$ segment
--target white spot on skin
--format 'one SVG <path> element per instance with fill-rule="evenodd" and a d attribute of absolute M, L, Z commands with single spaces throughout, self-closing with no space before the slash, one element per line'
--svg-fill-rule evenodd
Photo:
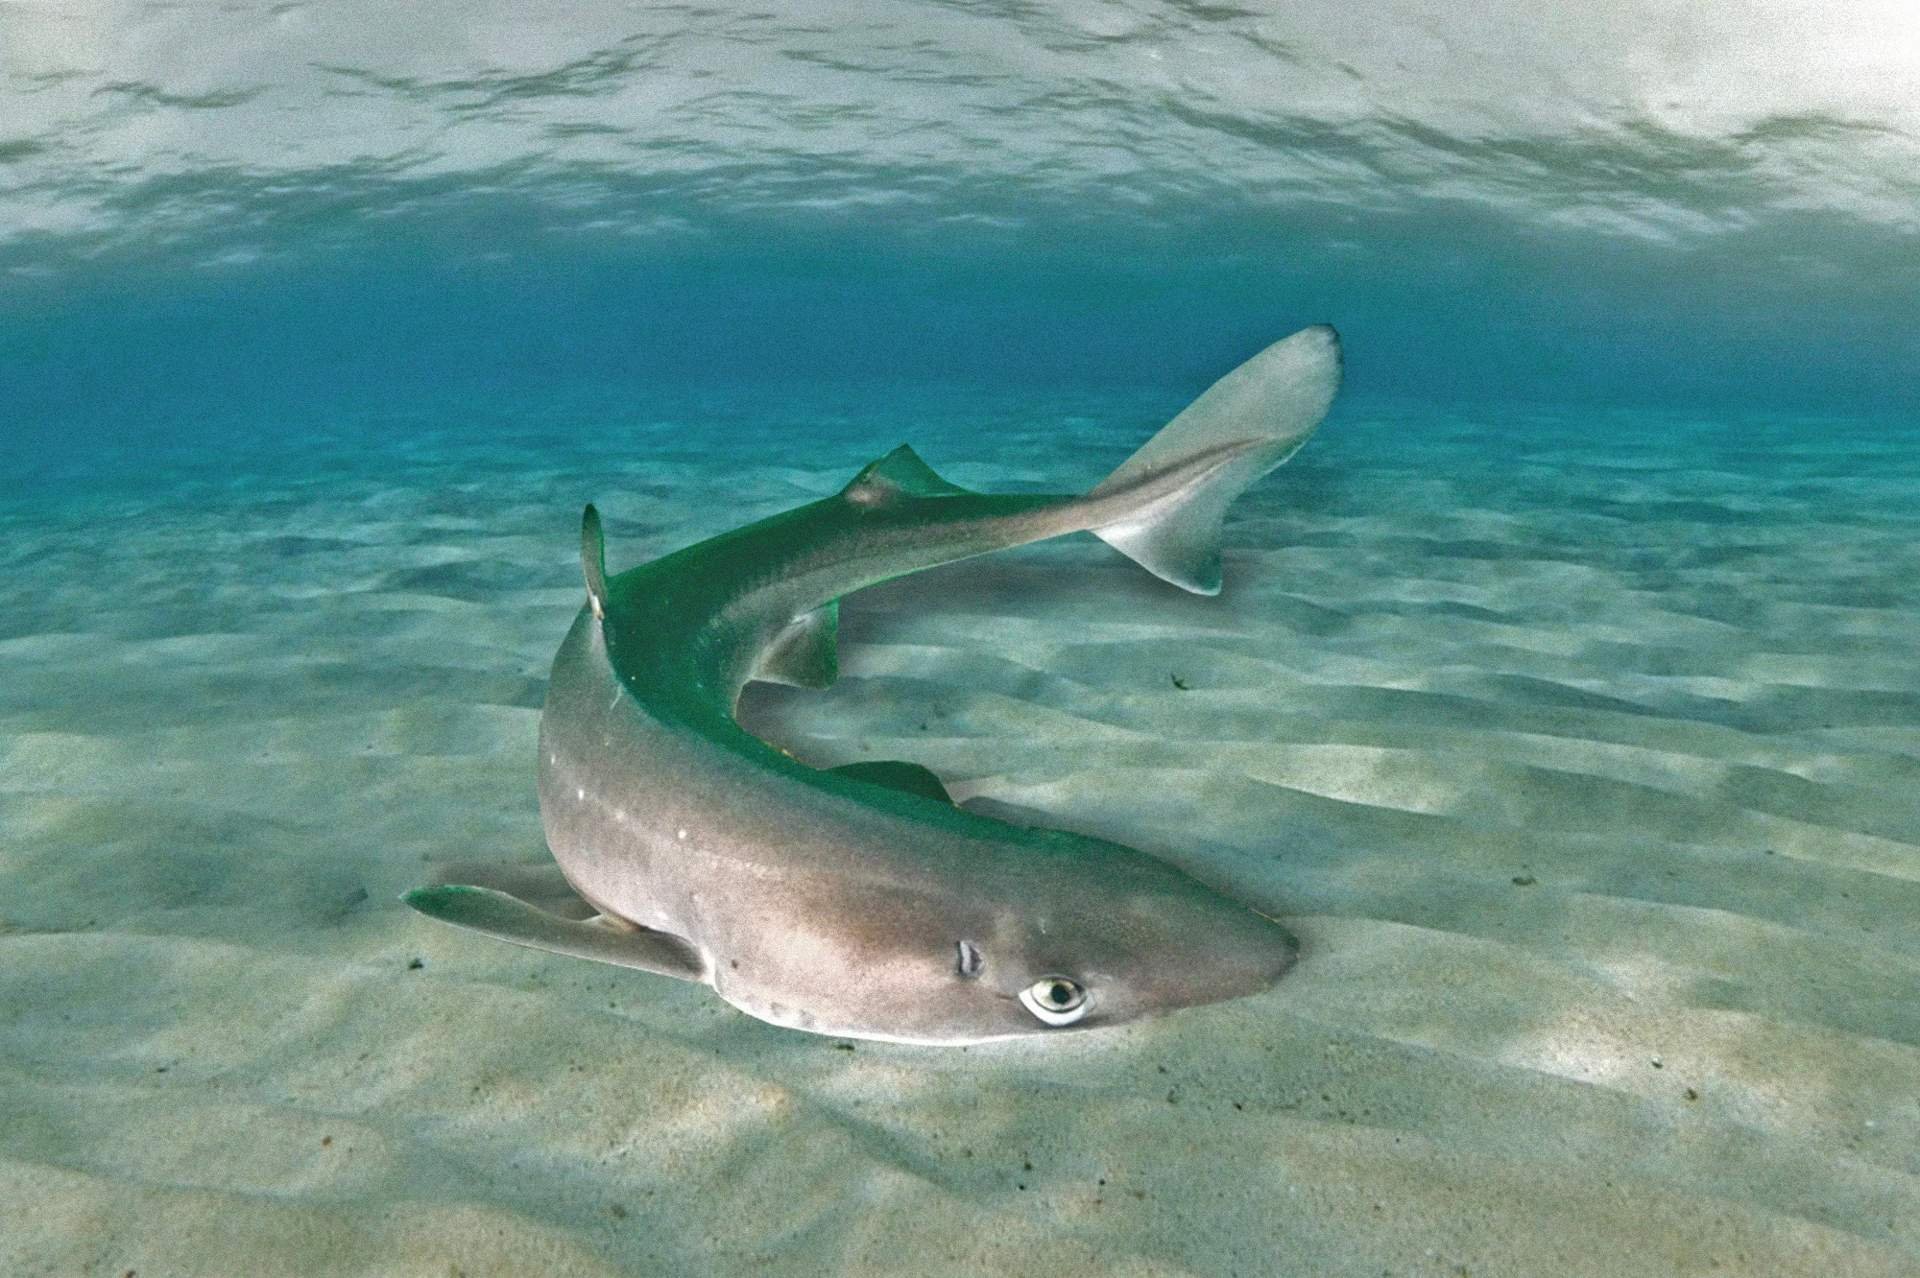
<path fill-rule="evenodd" d="M 584 801 L 585 797 L 585 793 L 584 788 L 576 788 L 576 796 L 577 800 Z"/>
<path fill-rule="evenodd" d="M 688 829 L 682 828 L 677 830 L 677 838 L 684 841 L 688 836 Z"/>

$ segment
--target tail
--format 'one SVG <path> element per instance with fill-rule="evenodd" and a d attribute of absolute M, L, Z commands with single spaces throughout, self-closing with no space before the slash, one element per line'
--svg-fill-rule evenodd
<path fill-rule="evenodd" d="M 1160 578 L 1197 594 L 1217 594 L 1221 586 L 1220 543 L 1224 511 L 1247 487 L 1291 457 L 1313 432 L 1329 408 L 1340 383 L 1342 358 L 1339 337 L 1331 325 L 1309 327 L 1266 348 L 1215 383 L 1088 495 L 1095 497 L 1144 482 L 1210 456 L 1218 457 L 1172 491 L 1113 524 L 1093 529 L 1096 535 Z"/>

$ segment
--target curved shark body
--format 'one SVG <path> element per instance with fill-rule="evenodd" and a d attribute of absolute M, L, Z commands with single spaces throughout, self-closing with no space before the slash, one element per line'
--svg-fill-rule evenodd
<path fill-rule="evenodd" d="M 834 679 L 837 600 L 848 592 L 930 566 L 1088 529 L 1164 578 L 1204 594 L 1219 589 L 1218 527 L 1231 499 L 1298 448 L 1324 415 L 1339 381 L 1338 338 L 1322 325 L 1275 344 L 1214 386 L 1101 485 L 1086 495 L 993 496 L 950 485 L 904 447 L 869 465 L 839 494 L 722 535 L 609 578 L 594 508 L 582 522 L 587 598 L 558 652 L 541 721 L 539 795 L 549 847 L 569 884 L 601 917 L 574 923 L 487 888 L 453 885 L 419 889 L 405 898 L 423 912 L 520 943 L 706 983 L 742 1011 L 777 1024 L 831 1035 L 956 1045 L 1116 1022 L 1266 989 L 1293 963 L 1298 945 L 1277 923 L 1145 853 L 1103 840 L 1006 824 L 955 808 L 931 772 L 897 761 L 815 770 L 742 730 L 732 717 L 739 691 L 753 678 L 824 688 Z"/>

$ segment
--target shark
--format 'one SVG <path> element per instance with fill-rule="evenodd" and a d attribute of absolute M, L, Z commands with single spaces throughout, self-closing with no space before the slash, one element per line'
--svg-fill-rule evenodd
<path fill-rule="evenodd" d="M 1113 841 L 1001 821 L 954 804 L 938 775 L 912 761 L 880 760 L 816 769 L 743 729 L 734 718 L 739 694 L 752 679 L 823 689 L 837 677 L 838 600 L 849 593 L 914 571 L 1087 530 L 1166 582 L 1203 595 L 1220 591 L 1222 521 L 1232 500 L 1299 449 L 1326 415 L 1341 382 L 1341 344 L 1333 327 L 1319 324 L 1272 344 L 1216 382 L 1097 486 L 1079 495 L 985 494 L 948 482 L 905 445 L 868 464 L 839 493 L 609 575 L 601 519 L 591 504 L 581 520 L 585 597 L 555 657 L 539 727 L 538 794 L 546 841 L 565 882 L 592 914 L 573 918 L 482 883 L 434 883 L 402 897 L 424 915 L 524 946 L 704 984 L 738 1010 L 775 1025 L 837 1037 L 932 1045 L 962 1045 L 1090 1029 L 1257 993 L 1271 987 L 1297 962 L 1299 941 L 1274 918 L 1147 853 Z"/>

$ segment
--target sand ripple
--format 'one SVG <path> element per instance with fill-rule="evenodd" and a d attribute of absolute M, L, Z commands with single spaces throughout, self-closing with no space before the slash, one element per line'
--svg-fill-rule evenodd
<path fill-rule="evenodd" d="M 1914 1274 L 1920 1260 L 1920 675 L 1920 476 L 1851 476 L 1845 430 L 1757 426 L 1593 440 L 1577 423 L 1441 422 L 1420 438 L 1386 418 L 1346 422 L 1259 493 L 1232 528 L 1226 596 L 1200 601 L 1160 587 L 1089 543 L 957 566 L 847 601 L 842 685 L 825 695 L 756 689 L 747 720 L 816 763 L 902 757 L 928 764 L 980 810 L 1086 830 L 1146 847 L 1286 918 L 1305 942 L 1300 968 L 1268 995 L 1071 1041 L 946 1052 L 835 1044 L 748 1021 L 697 989 L 518 951 L 422 923 L 393 902 L 437 861 L 540 858 L 530 754 L 547 659 L 577 595 L 570 537 L 577 501 L 601 498 L 620 563 L 834 487 L 880 439 L 742 469 L 739 458 L 507 449 L 335 474 L 326 487 L 268 474 L 167 498 L 126 493 L 18 516 L 0 596 L 0 1197 L 15 1207 L 0 1243 L 5 1273 L 1093 1273 Z M 1034 475 L 1087 469 L 1067 431 L 1014 440 Z M 994 477 L 975 434 L 915 436 L 973 484 Z"/>

